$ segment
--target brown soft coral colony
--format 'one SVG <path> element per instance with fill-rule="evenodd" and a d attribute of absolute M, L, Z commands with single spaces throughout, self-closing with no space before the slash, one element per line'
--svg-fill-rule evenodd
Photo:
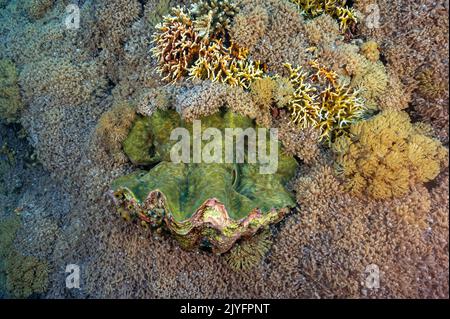
<path fill-rule="evenodd" d="M 375 198 L 386 198 L 397 197 L 405 194 L 417 184 L 432 181 L 442 170 L 448 166 L 448 150 L 437 140 L 425 135 L 412 124 L 407 113 L 396 111 L 386 111 L 372 119 L 353 125 L 350 130 L 350 136 L 340 138 L 335 142 L 334 147 L 337 154 L 337 170 L 348 180 L 347 186 L 354 193 L 366 193 Z"/>

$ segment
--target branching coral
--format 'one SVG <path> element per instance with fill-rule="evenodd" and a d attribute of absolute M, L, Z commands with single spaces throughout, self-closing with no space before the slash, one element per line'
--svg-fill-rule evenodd
<path fill-rule="evenodd" d="M 264 73 L 259 62 L 245 60 L 246 56 L 245 50 L 231 46 L 227 48 L 223 46 L 222 41 L 214 41 L 207 46 L 202 46 L 199 52 L 199 58 L 189 70 L 189 74 L 191 78 L 204 79 L 208 79 L 214 82 L 224 83 L 233 86 L 239 86 L 248 89 L 252 81 L 262 77 Z"/>
<path fill-rule="evenodd" d="M 256 266 L 264 257 L 270 249 L 272 242 L 270 235 L 271 235 L 269 229 L 258 234 L 253 237 L 248 239 L 244 239 L 238 243 L 225 255 L 225 259 L 228 265 L 235 271 L 246 271 L 250 270 Z"/>
<path fill-rule="evenodd" d="M 296 4 L 297 4 L 303 15 L 309 18 L 313 18 L 323 14 L 326 14 L 331 16 L 338 20 L 342 31 L 346 31 L 350 27 L 358 22 L 357 15 L 355 11 L 347 6 L 347 0 L 290 0 Z"/>
<path fill-rule="evenodd" d="M 175 82 L 187 74 L 191 78 L 208 79 L 214 82 L 226 83 L 232 86 L 239 86 L 247 88 L 253 80 L 262 77 L 263 73 L 260 63 L 247 60 L 248 51 L 233 44 L 225 46 L 223 38 L 217 39 L 210 38 L 205 31 L 199 30 L 195 24 L 196 20 L 192 20 L 188 12 L 184 12 L 182 8 L 174 8 L 172 16 L 166 16 L 162 24 L 158 25 L 153 41 L 156 45 L 152 50 L 154 55 L 158 60 L 160 74 L 165 75 L 164 80 Z M 212 15 L 212 10 L 208 15 Z"/>
<path fill-rule="evenodd" d="M 194 30 L 193 22 L 188 14 L 181 8 L 173 8 L 173 15 L 164 16 L 164 21 L 156 26 L 157 31 L 152 38 L 155 46 L 152 50 L 153 54 L 158 60 L 160 74 L 165 75 L 164 80 L 175 82 L 183 76 L 187 74 L 187 69 L 196 58 L 200 49 L 201 37 Z"/>
<path fill-rule="evenodd" d="M 18 82 L 18 75 L 14 64 L 11 60 L 3 59 L 0 62 L 0 118 L 4 119 L 8 122 L 13 122 L 17 121 L 20 112 L 23 106 L 20 93 Z"/>
<path fill-rule="evenodd" d="M 321 131 L 320 140 L 326 139 L 329 143 L 345 132 L 351 124 L 363 118 L 364 108 L 362 102 L 358 96 L 358 92 L 346 86 L 339 83 L 337 74 L 319 65 L 316 61 L 312 61 L 310 65 L 314 73 L 310 73 L 303 71 L 301 67 L 294 68 L 289 64 L 285 64 L 290 74 L 290 81 L 295 90 L 290 100 L 286 106 L 292 115 L 292 121 L 298 124 L 300 128 L 316 127 Z"/>
<path fill-rule="evenodd" d="M 385 198 L 398 197 L 405 194 L 415 185 L 433 180 L 444 167 L 448 166 L 448 150 L 436 140 L 421 134 L 421 130 L 416 130 L 406 113 L 397 111 L 386 111 L 367 121 L 361 122 L 351 126 L 349 136 L 339 138 L 334 145 L 335 150 L 338 156 L 336 162 L 338 170 L 347 180 L 347 186 L 353 193 L 365 193 L 375 198 Z"/>

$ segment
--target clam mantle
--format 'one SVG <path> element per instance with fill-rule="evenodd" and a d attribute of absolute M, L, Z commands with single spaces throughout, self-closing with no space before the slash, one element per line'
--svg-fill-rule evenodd
<path fill-rule="evenodd" d="M 291 194 L 284 186 L 294 176 L 297 166 L 295 159 L 282 153 L 278 144 L 278 171 L 274 174 L 259 174 L 259 164 L 241 163 L 174 163 L 168 160 L 171 142 L 168 137 L 173 128 L 186 127 L 189 131 L 192 125 L 183 121 L 174 111 L 158 111 L 154 115 L 137 119 L 124 145 L 124 150 L 133 162 L 146 165 L 154 165 L 149 171 L 141 170 L 119 178 L 112 183 L 111 194 L 120 214 L 152 227 L 161 227 L 167 229 L 178 241 L 183 248 L 190 249 L 200 246 L 206 246 L 216 253 L 223 253 L 229 250 L 238 239 L 250 237 L 260 230 L 280 221 L 295 204 Z M 237 127 L 244 129 L 254 127 L 254 122 L 229 111 L 202 118 L 202 126 L 222 129 Z"/>

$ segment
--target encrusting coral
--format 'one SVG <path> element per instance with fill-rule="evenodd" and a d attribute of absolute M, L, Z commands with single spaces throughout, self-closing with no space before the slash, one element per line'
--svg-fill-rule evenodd
<path fill-rule="evenodd" d="M 23 106 L 21 99 L 20 91 L 18 83 L 18 75 L 15 64 L 11 60 L 7 59 L 2 59 L 0 62 L 0 117 L 8 122 L 16 122 L 18 119 Z"/>
<path fill-rule="evenodd" d="M 351 126 L 349 136 L 339 138 L 334 144 L 334 148 L 337 154 L 336 164 L 338 170 L 346 180 L 348 189 L 357 194 L 364 193 L 375 198 L 385 198 L 398 197 L 407 193 L 414 185 L 431 181 L 439 174 L 442 169 L 448 166 L 448 150 L 437 140 L 422 134 L 422 129 L 417 130 L 411 122 L 407 113 L 392 110 L 383 112 L 371 119 Z"/>

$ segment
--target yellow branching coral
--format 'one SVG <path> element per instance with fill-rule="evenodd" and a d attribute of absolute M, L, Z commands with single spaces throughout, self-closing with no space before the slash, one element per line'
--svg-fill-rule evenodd
<path fill-rule="evenodd" d="M 316 100 L 316 95 L 313 94 L 317 91 L 311 84 L 307 82 L 308 76 L 307 72 L 303 71 L 301 66 L 294 68 L 289 64 L 285 64 L 285 66 L 288 70 L 290 74 L 289 79 L 294 88 L 294 92 L 286 107 L 290 110 L 293 122 L 298 124 L 302 128 L 318 125 L 317 120 L 319 116 L 318 111 L 318 106 Z"/>
<path fill-rule="evenodd" d="M 158 72 L 162 75 L 166 75 L 163 80 L 174 82 L 186 74 L 189 66 L 196 58 L 200 49 L 201 37 L 194 30 L 193 22 L 188 14 L 184 12 L 182 8 L 173 8 L 173 15 L 164 16 L 164 21 L 156 26 L 156 31 L 153 37 L 153 42 L 155 46 L 152 50 L 154 57 L 158 58 L 159 66 Z"/>
<path fill-rule="evenodd" d="M 358 96 L 359 92 L 339 83 L 337 74 L 321 66 L 315 61 L 311 61 L 310 66 L 314 73 L 303 71 L 301 67 L 294 68 L 289 64 L 285 65 L 290 74 L 290 81 L 294 88 L 294 93 L 286 106 L 291 113 L 292 121 L 300 126 L 300 128 L 315 127 L 320 130 L 320 140 L 332 141 L 337 137 L 343 134 L 351 124 L 358 121 L 363 117 L 365 108 Z"/>
<path fill-rule="evenodd" d="M 448 150 L 437 140 L 422 134 L 421 126 L 415 126 L 411 124 L 408 114 L 404 112 L 388 110 L 369 120 L 351 126 L 349 136 L 338 138 L 334 144 L 334 149 L 337 155 L 336 163 L 337 171 L 346 179 L 348 189 L 357 194 L 366 193 L 375 198 L 385 198 L 398 197 L 406 194 L 414 184 L 431 181 L 438 175 L 442 168 L 448 166 Z"/>
<path fill-rule="evenodd" d="M 247 55 L 246 50 L 238 48 L 233 45 L 229 47 L 225 47 L 220 40 L 215 40 L 207 45 L 203 45 L 199 51 L 199 58 L 189 70 L 189 74 L 191 78 L 204 79 L 208 79 L 214 82 L 224 83 L 233 86 L 239 86 L 248 89 L 252 81 L 262 77 L 264 72 L 259 62 L 255 62 L 245 59 Z"/>
<path fill-rule="evenodd" d="M 216 15 L 222 16 L 213 10 L 204 15 L 199 15 L 199 6 L 218 5 L 215 0 L 210 2 L 202 2 L 194 5 L 192 11 L 184 12 L 182 8 L 173 8 L 173 15 L 164 17 L 164 21 L 156 27 L 157 30 L 153 38 L 155 46 L 152 50 L 159 63 L 159 73 L 166 76 L 162 79 L 175 82 L 185 75 L 189 75 L 191 79 L 208 79 L 214 82 L 224 83 L 233 86 L 241 86 L 247 90 L 253 80 L 263 77 L 264 71 L 259 62 L 248 59 L 248 49 L 240 47 L 222 37 L 212 36 L 214 19 L 217 19 Z M 193 20 L 191 14 L 199 16 Z M 227 45 L 223 44 L 226 40 Z"/>
<path fill-rule="evenodd" d="M 327 14 L 338 20 L 342 31 L 346 31 L 352 24 L 356 24 L 358 22 L 355 11 L 347 6 L 347 0 L 290 0 L 298 6 L 301 11 L 302 15 L 312 18 L 316 17 L 323 14 Z"/>

